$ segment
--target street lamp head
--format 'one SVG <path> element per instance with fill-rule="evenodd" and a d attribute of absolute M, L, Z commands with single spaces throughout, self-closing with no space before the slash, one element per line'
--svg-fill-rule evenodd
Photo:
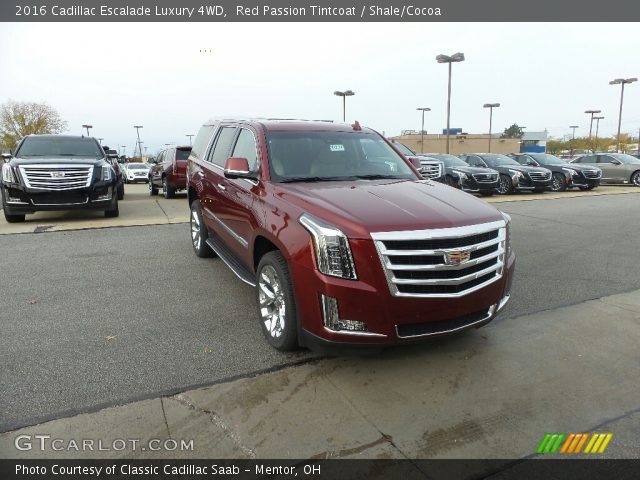
<path fill-rule="evenodd" d="M 609 82 L 609 84 L 613 85 L 620 84 L 627 84 L 632 83 L 637 81 L 638 79 L 634 77 L 635 78 L 631 78 L 625 79 L 621 78 L 615 79 Z"/>
<path fill-rule="evenodd" d="M 587 110 L 583 113 L 592 114 L 601 113 L 601 110 Z"/>
<path fill-rule="evenodd" d="M 569 128 L 579 128 L 579 126 L 577 125 L 573 125 L 569 126 Z"/>
<path fill-rule="evenodd" d="M 82 128 L 93 128 L 93 126 L 92 125 L 84 124 L 83 123 Z"/>
<path fill-rule="evenodd" d="M 355 93 L 351 90 L 347 90 L 343 91 L 334 91 L 334 95 L 342 97 L 351 96 L 355 95 Z"/>
<path fill-rule="evenodd" d="M 438 63 L 450 63 L 461 62 L 465 60 L 465 57 L 463 53 L 459 52 L 450 56 L 442 54 L 441 54 L 435 57 Z"/>
<path fill-rule="evenodd" d="M 596 120 L 600 120 L 606 118 L 603 116 L 597 116 L 593 118 Z"/>
<path fill-rule="evenodd" d="M 419 107 L 415 109 L 418 111 L 431 111 L 431 109 L 427 107 Z"/>
<path fill-rule="evenodd" d="M 143 126 L 141 125 L 134 125 L 134 128 L 137 128 L 135 129 L 139 128 L 143 128 Z"/>
<path fill-rule="evenodd" d="M 493 108 L 500 107 L 500 103 L 485 103 L 483 106 L 483 108 Z"/>

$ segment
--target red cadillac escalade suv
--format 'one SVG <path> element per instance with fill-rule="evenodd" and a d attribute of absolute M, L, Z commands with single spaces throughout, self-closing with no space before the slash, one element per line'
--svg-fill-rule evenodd
<path fill-rule="evenodd" d="M 268 342 L 277 349 L 288 350 L 300 346 L 315 347 L 362 344 L 380 346 L 460 331 L 489 323 L 508 302 L 516 259 L 510 245 L 510 218 L 488 204 L 465 193 L 422 178 L 414 166 L 375 131 L 355 125 L 310 121 L 266 120 L 223 120 L 204 123 L 195 140 L 186 169 L 192 246 L 199 257 L 218 255 L 245 283 L 255 287 L 258 319 Z"/>
<path fill-rule="evenodd" d="M 176 191 L 180 191 L 186 189 L 186 167 L 189 154 L 191 150 L 191 146 L 178 146 L 176 147 L 170 147 L 160 152 L 153 162 L 154 164 L 149 172 L 149 191 L 151 195 L 158 195 L 158 189 L 162 188 L 164 198 L 174 198 Z"/>

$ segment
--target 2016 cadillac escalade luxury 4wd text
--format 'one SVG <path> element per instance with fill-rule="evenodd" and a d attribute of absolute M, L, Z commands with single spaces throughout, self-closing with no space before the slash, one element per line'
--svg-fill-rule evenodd
<path fill-rule="evenodd" d="M 265 336 L 272 346 L 283 351 L 301 346 L 360 344 L 379 345 L 396 343 L 478 327 L 490 322 L 509 300 L 516 257 L 510 247 L 510 218 L 488 204 L 467 194 L 420 177 L 418 171 L 377 132 L 354 125 L 323 122 L 264 120 L 226 120 L 206 122 L 196 136 L 187 169 L 192 245 L 198 257 L 217 255 L 244 281 L 255 287 L 258 317 Z"/>
<path fill-rule="evenodd" d="M 28 135 L 20 141 L 13 159 L 2 165 L 2 179 L 0 187 L 5 218 L 9 222 L 20 222 L 25 220 L 25 214 L 46 210 L 92 209 L 104 211 L 106 217 L 115 217 L 119 215 L 118 202 L 118 181 L 112 166 L 107 160 L 106 154 L 94 138 L 62 135 Z"/>

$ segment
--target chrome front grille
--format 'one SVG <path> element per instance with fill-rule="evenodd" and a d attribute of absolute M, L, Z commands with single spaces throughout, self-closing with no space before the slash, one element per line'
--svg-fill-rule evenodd
<path fill-rule="evenodd" d="M 592 179 L 597 179 L 601 178 L 601 171 L 595 170 L 582 170 L 582 172 L 585 177 L 585 178 Z"/>
<path fill-rule="evenodd" d="M 539 172 L 533 171 L 535 172 L 528 172 L 528 174 L 532 181 L 548 181 L 551 179 L 552 173 L 551 171 L 545 172 Z"/>
<path fill-rule="evenodd" d="M 450 298 L 461 297 L 484 287 L 502 277 L 505 260 L 506 224 L 501 221 L 484 224 L 453 228 L 411 231 L 383 232 L 371 234 L 380 258 L 390 291 L 393 296 Z"/>
<path fill-rule="evenodd" d="M 62 191 L 89 187 L 93 176 L 93 165 L 80 165 L 58 164 L 54 165 L 40 164 L 36 165 L 25 165 L 19 166 L 20 173 L 26 187 L 36 189 Z"/>
<path fill-rule="evenodd" d="M 498 181 L 498 176 L 499 176 L 498 172 L 493 174 L 474 174 L 472 175 L 474 179 L 477 183 L 494 183 Z"/>
<path fill-rule="evenodd" d="M 443 175 L 443 163 L 439 162 L 426 161 L 422 160 L 420 161 L 421 167 L 421 173 L 423 177 L 431 179 L 438 178 Z"/>

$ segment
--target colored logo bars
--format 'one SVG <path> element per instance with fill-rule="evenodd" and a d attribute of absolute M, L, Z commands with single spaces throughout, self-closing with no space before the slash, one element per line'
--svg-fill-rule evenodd
<path fill-rule="evenodd" d="M 593 454 L 600 454 L 604 453 L 612 437 L 612 433 L 547 433 L 537 448 L 537 454 L 576 454 L 580 453 Z"/>

